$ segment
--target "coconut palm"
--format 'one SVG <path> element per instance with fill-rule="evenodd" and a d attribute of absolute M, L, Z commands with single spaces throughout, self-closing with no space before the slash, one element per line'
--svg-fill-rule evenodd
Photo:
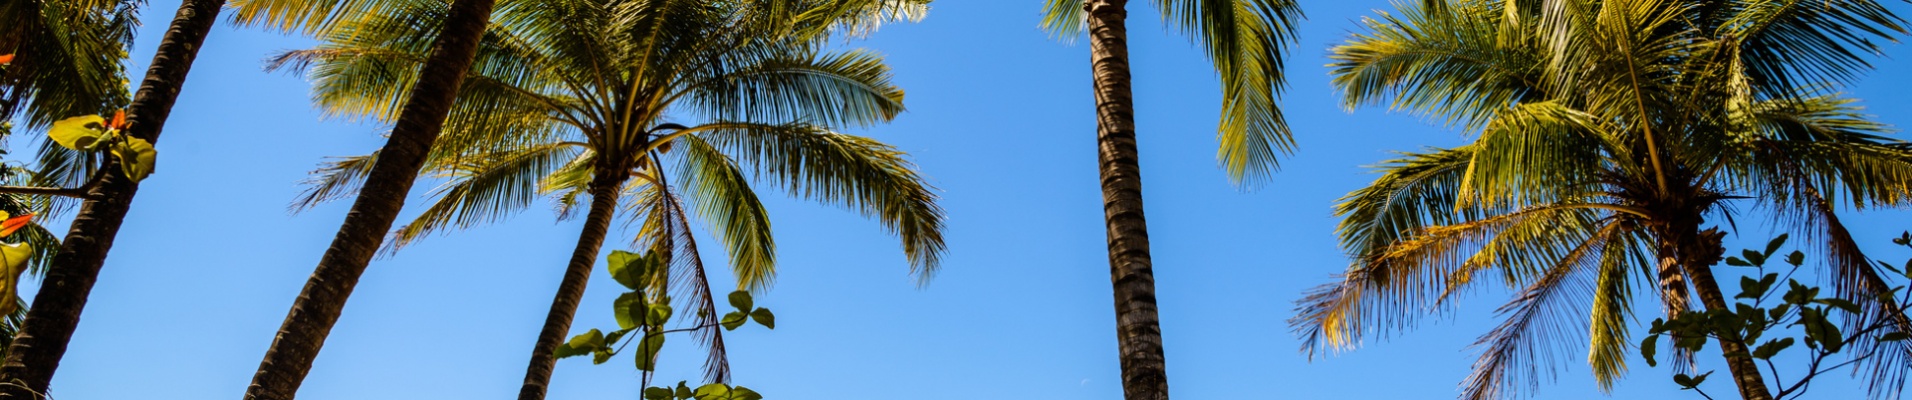
<path fill-rule="evenodd" d="M 1165 361 L 1155 299 L 1154 279 L 1142 199 L 1127 44 L 1127 0 L 1047 0 L 1043 26 L 1059 36 L 1075 38 L 1086 30 L 1089 36 L 1097 114 L 1098 157 L 1117 323 L 1118 345 L 1125 399 L 1164 399 L 1168 397 Z M 1294 25 L 1300 17 L 1299 5 L 1294 0 L 1156 0 L 1149 3 L 1158 7 L 1171 25 L 1191 36 L 1207 52 L 1220 76 L 1223 98 L 1218 135 L 1218 158 L 1232 180 L 1239 184 L 1251 184 L 1267 179 L 1274 170 L 1278 155 L 1293 150 L 1293 139 L 1276 102 L 1284 81 L 1281 56 L 1294 37 Z"/>
<path fill-rule="evenodd" d="M 889 72 L 879 56 L 864 51 L 826 52 L 823 36 L 800 34 L 834 26 L 865 31 L 884 20 L 921 16 L 927 1 L 889 1 L 880 12 L 844 13 L 825 19 L 838 4 L 818 1 L 789 3 L 607 0 L 523 0 L 500 7 L 446 124 L 446 133 L 426 158 L 426 171 L 450 181 L 433 193 L 437 202 L 394 234 L 394 248 L 447 228 L 466 228 L 500 219 L 550 195 L 567 209 L 587 198 L 585 224 L 531 358 L 520 399 L 543 399 L 560 344 L 565 340 L 592 267 L 621 205 L 639 227 L 636 241 L 674 253 L 687 284 L 679 286 L 712 353 L 705 373 L 712 382 L 729 379 L 714 311 L 688 220 L 694 211 L 724 245 L 743 289 L 767 289 L 775 272 L 774 247 L 766 214 L 751 186 L 751 178 L 789 190 L 792 195 L 851 208 L 877 219 L 900 237 L 914 272 L 927 279 L 943 250 L 941 213 L 933 194 L 901 152 L 873 140 L 831 131 L 837 127 L 865 127 L 888 121 L 902 111 L 903 91 L 889 82 Z M 389 119 L 423 55 L 425 39 L 414 33 L 416 21 L 432 21 L 448 7 L 438 0 L 390 1 L 382 14 L 339 25 L 319 48 L 285 53 L 277 63 L 309 71 L 319 106 L 341 115 Z M 382 152 L 329 163 L 301 205 L 349 195 Z"/>
<path fill-rule="evenodd" d="M 120 173 L 118 168 L 107 164 L 95 176 L 97 181 L 84 187 L 83 199 L 69 230 L 46 270 L 42 285 L 13 340 L 9 342 L 4 365 L 0 369 L 0 398 L 33 399 L 44 395 L 78 323 L 87 298 L 136 193 L 139 184 Z M 124 131 L 127 136 L 155 143 L 197 54 L 225 0 L 184 0 L 161 40 L 147 74 L 126 110 L 128 124 Z M 118 96 L 116 79 L 101 83 L 100 70 L 117 77 L 117 67 L 112 66 L 125 53 L 122 45 L 86 47 L 95 54 L 71 54 L 82 47 L 62 49 L 68 61 L 50 60 L 51 65 L 99 68 L 92 71 L 69 71 L 84 80 L 61 83 L 68 86 L 41 86 L 21 93 L 36 100 L 25 103 L 32 107 L 48 106 L 43 112 L 34 112 L 31 120 L 50 121 L 70 116 L 61 107 L 93 107 L 92 93 L 100 93 L 106 101 Z M 72 2 L 77 10 L 114 9 L 118 14 L 131 13 L 120 8 L 101 6 L 102 2 Z M 42 168 L 76 170 L 69 167 L 81 163 L 48 162 L 49 157 L 42 156 Z M 81 160 L 86 158 L 54 149 L 52 159 Z M 100 40 L 120 40 L 110 33 L 125 26 L 100 31 L 108 34 Z M 74 61 L 103 55 L 110 61 Z M 9 2 L 9 6 L 26 4 L 50 4 L 55 2 Z M 107 85 L 111 90 L 91 91 L 91 85 Z M 51 93 L 61 87 L 76 90 L 70 93 Z M 87 30 L 68 25 L 68 32 L 82 32 Z M 36 62 L 19 55 L 14 62 Z M 130 17 L 115 17 L 130 24 Z M 62 35 L 64 40 L 85 40 Z M 90 19 L 66 20 L 73 24 Z M 53 51 L 46 47 L 34 51 Z"/>
<path fill-rule="evenodd" d="M 1841 223 L 1835 208 L 1901 207 L 1912 201 L 1912 146 L 1885 136 L 1886 127 L 1865 118 L 1853 101 L 1809 82 L 1839 82 L 1864 71 L 1873 40 L 1901 31 L 1898 17 L 1870 1 L 1813 3 L 1811 8 L 1779 1 L 1538 0 L 1430 2 L 1367 21 L 1367 30 L 1334 50 L 1334 82 L 1345 92 L 1348 105 L 1383 104 L 1445 119 L 1479 135 L 1469 145 L 1408 153 L 1381 166 L 1377 181 L 1346 196 L 1338 206 L 1342 244 L 1355 260 L 1339 281 L 1322 286 L 1300 301 L 1292 325 L 1305 337 L 1308 351 L 1349 349 L 1365 336 L 1407 329 L 1432 309 L 1449 308 L 1451 296 L 1497 277 L 1517 293 L 1500 311 L 1507 320 L 1475 342 L 1483 350 L 1463 388 L 1464 399 L 1503 398 L 1530 389 L 1581 332 L 1587 332 L 1588 361 L 1603 390 L 1625 371 L 1632 301 L 1641 289 L 1658 297 L 1666 314 L 1687 313 L 1692 292 L 1705 310 L 1730 310 L 1710 267 L 1720 259 L 1722 232 L 1706 225 L 1744 203 L 1767 212 L 1796 236 L 1813 237 L 1831 257 L 1821 272 L 1838 282 L 1838 295 L 1864 305 L 1874 320 L 1903 314 L 1872 295 L 1888 289 Z M 1875 395 L 1895 397 L 1912 362 L 1912 347 L 1868 341 L 1880 354 L 1871 360 Z M 1736 386 L 1747 399 L 1772 398 L 1743 343 L 1727 340 L 1721 346 Z"/>

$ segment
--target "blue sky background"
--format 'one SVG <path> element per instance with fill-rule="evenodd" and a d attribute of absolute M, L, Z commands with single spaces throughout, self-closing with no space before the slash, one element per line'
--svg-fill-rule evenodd
<path fill-rule="evenodd" d="M 768 195 L 779 244 L 780 275 L 774 291 L 757 301 L 779 313 L 779 330 L 749 328 L 728 335 L 736 381 L 778 399 L 970 399 L 984 396 L 1047 399 L 1114 399 L 1120 393 L 1094 148 L 1087 46 L 1063 44 L 1038 29 L 1041 1 L 943 0 L 922 24 L 890 26 L 862 45 L 887 54 L 911 107 L 896 123 L 864 132 L 909 151 L 946 197 L 951 252 L 940 275 L 926 288 L 913 285 L 897 243 L 875 224 L 847 211 Z M 1136 3 L 1130 24 L 1143 171 L 1172 391 L 1176 398 L 1451 399 L 1476 354 L 1467 345 L 1497 322 L 1490 311 L 1508 299 L 1504 290 L 1484 290 L 1466 297 L 1459 312 L 1351 353 L 1308 361 L 1286 324 L 1294 299 L 1347 265 L 1332 233 L 1334 199 L 1372 179 L 1363 167 L 1389 157 L 1392 151 L 1461 143 L 1466 137 L 1414 116 L 1370 108 L 1346 110 L 1327 81 L 1325 54 L 1386 1 L 1304 1 L 1309 18 L 1290 60 L 1291 85 L 1283 103 L 1302 147 L 1270 185 L 1246 194 L 1230 185 L 1215 161 L 1213 131 L 1219 100 L 1214 73 L 1187 40 L 1164 28 L 1145 2 Z M 325 119 L 308 104 L 302 77 L 261 71 L 263 57 L 310 41 L 222 25 L 210 37 L 167 128 L 157 174 L 147 181 L 95 290 L 51 392 L 58 400 L 239 398 L 293 299 L 336 230 L 348 204 L 337 203 L 295 215 L 286 210 L 307 172 L 326 156 L 361 154 L 380 146 L 383 127 Z M 528 353 L 581 224 L 536 208 L 505 223 L 433 239 L 371 265 L 300 393 L 305 399 L 503 399 L 515 395 Z M 577 359 L 560 362 L 551 392 L 552 399 L 637 398 L 635 370 L 622 358 L 604 366 Z M 1911 63 L 1889 59 L 1853 90 L 1885 122 L 1912 127 Z M 1550 399 L 1603 399 L 1588 376 L 1581 345 L 1562 356 L 1563 373 L 1535 397 Z M 1697 399 L 1637 361 L 1612 398 Z M 1865 245 L 1885 251 L 1888 237 L 1912 226 L 1912 214 L 1901 211 L 1847 215 Z M 129 70 L 142 73 L 177 1 L 155 0 L 147 8 Z M 608 304 L 620 289 L 600 269 L 574 330 L 613 326 Z M 682 338 L 666 352 L 663 380 L 695 379 L 698 353 Z M 1815 398 L 1855 398 L 1859 387 L 1843 378 L 1815 385 Z M 1774 233 L 1744 220 L 1732 246 L 1762 243 Z M 1715 395 L 1733 394 L 1725 378 L 1707 384 Z M 23 135 L 11 144 L 18 155 L 33 144 Z M 1893 250 L 1875 255 L 1901 261 L 1912 254 Z M 1894 44 L 1889 53 L 1904 59 L 1912 50 Z M 1912 15 L 1905 3 L 1889 2 L 1902 15 Z"/>

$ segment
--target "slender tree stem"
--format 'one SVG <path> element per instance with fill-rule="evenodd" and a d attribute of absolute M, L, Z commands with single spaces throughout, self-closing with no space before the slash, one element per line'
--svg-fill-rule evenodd
<path fill-rule="evenodd" d="M 533 351 L 519 396 L 519 400 L 541 400 L 545 398 L 555 365 L 557 348 L 564 343 L 588 283 L 589 277 L 616 212 L 620 189 L 629 177 L 628 169 L 613 162 L 603 162 L 597 169 L 599 175 L 594 178 L 590 188 L 592 202 L 586 218 L 584 228 L 579 237 Z"/>
<path fill-rule="evenodd" d="M 337 234 L 293 305 L 244 396 L 248 400 L 293 400 L 364 270 L 383 243 L 429 153 L 437 139 L 473 61 L 495 5 L 495 0 L 461 0 L 452 2 L 443 26 L 390 134 Z"/>
<path fill-rule="evenodd" d="M 138 183 L 119 175 L 117 163 L 109 160 L 97 172 L 95 182 L 89 183 L 85 197 L 67 235 L 50 263 L 42 285 L 0 368 L 0 381 L 17 384 L 0 386 L 0 399 L 35 399 L 44 397 L 83 312 L 84 307 L 138 189 Z M 156 143 L 201 47 L 217 19 L 225 0 L 184 0 L 161 39 L 150 67 L 128 109 L 126 135 Z"/>
<path fill-rule="evenodd" d="M 1104 205 L 1122 381 L 1126 400 L 1164 400 L 1168 398 L 1166 367 L 1157 307 L 1148 236 L 1144 213 L 1141 178 L 1139 167 L 1125 23 L 1127 14 L 1124 0 L 1092 0 L 1085 5 L 1088 16 L 1097 122 L 1098 159 Z"/>

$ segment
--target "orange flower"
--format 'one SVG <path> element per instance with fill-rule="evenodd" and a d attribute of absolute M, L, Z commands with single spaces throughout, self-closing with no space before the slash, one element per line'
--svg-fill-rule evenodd
<path fill-rule="evenodd" d="M 9 64 L 14 58 L 14 54 L 5 54 L 0 56 L 0 65 Z"/>
<path fill-rule="evenodd" d="M 8 218 L 0 222 L 0 237 L 4 237 L 9 235 L 31 223 L 34 215 L 30 213 L 16 217 Z M 7 214 L 0 211 L 0 216 L 4 216 Z"/>
<path fill-rule="evenodd" d="M 107 127 L 110 129 L 124 129 L 126 126 L 126 114 L 124 110 L 117 111 Z"/>

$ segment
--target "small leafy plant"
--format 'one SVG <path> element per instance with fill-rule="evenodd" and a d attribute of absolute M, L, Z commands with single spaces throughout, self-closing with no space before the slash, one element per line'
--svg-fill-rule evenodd
<path fill-rule="evenodd" d="M 602 364 L 627 351 L 634 350 L 634 365 L 642 372 L 644 400 L 761 400 L 763 396 L 748 388 L 719 382 L 705 384 L 692 388 L 687 381 L 681 381 L 673 387 L 652 387 L 650 381 L 657 368 L 657 358 L 669 334 L 690 332 L 711 327 L 707 325 L 670 329 L 665 326 L 673 316 L 670 297 L 660 291 L 667 278 L 667 257 L 660 252 L 641 254 L 623 251 L 615 251 L 607 257 L 609 271 L 615 281 L 630 290 L 613 301 L 613 310 L 620 329 L 606 332 L 596 328 L 575 336 L 556 350 L 559 359 L 591 355 L 594 364 Z M 736 310 L 725 315 L 717 324 L 730 332 L 752 322 L 774 330 L 775 316 L 769 309 L 755 306 L 752 296 L 746 291 L 736 291 L 728 295 L 728 301 Z"/>
<path fill-rule="evenodd" d="M 1892 318 L 1880 318 L 1874 323 L 1844 333 L 1841 322 L 1864 321 L 1864 309 L 1851 301 L 1834 297 L 1821 297 L 1821 288 L 1804 284 L 1792 278 L 1807 259 L 1801 251 L 1790 252 L 1781 259 L 1789 267 L 1784 274 L 1766 271 L 1766 267 L 1789 238 L 1782 234 L 1769 242 L 1763 251 L 1751 249 L 1725 259 L 1726 265 L 1759 269 L 1759 276 L 1741 276 L 1734 310 L 1689 311 L 1669 319 L 1657 319 L 1651 323 L 1649 334 L 1640 344 L 1640 354 L 1650 366 L 1657 366 L 1655 355 L 1658 344 L 1664 336 L 1673 347 L 1689 352 L 1701 351 L 1710 341 L 1730 341 L 1742 344 L 1751 351 L 1750 356 L 1766 365 L 1768 380 L 1779 386 L 1774 393 L 1775 399 L 1800 398 L 1810 386 L 1810 382 L 1821 374 L 1858 363 L 1874 355 L 1866 352 L 1852 353 L 1850 344 L 1868 338 L 1880 343 L 1906 340 L 1912 337 L 1894 327 Z M 1806 348 L 1806 367 L 1791 384 L 1781 380 L 1779 365 L 1773 360 L 1780 354 L 1801 344 Z M 1676 374 L 1672 381 L 1684 390 L 1694 390 L 1703 397 L 1711 399 L 1700 387 L 1713 372 L 1709 371 L 1698 375 Z M 1876 295 L 1881 303 L 1896 304 L 1901 311 L 1912 305 L 1897 300 L 1904 285 Z M 1901 268 L 1880 260 L 1882 268 L 1912 280 L 1912 259 Z M 1896 245 L 1912 247 L 1912 232 L 1893 240 Z M 1776 285 L 1785 280 L 1783 291 Z"/>
<path fill-rule="evenodd" d="M 55 122 L 47 133 L 49 138 L 63 147 L 80 151 L 105 151 L 117 160 L 124 175 L 137 183 L 154 172 L 156 152 L 151 142 L 122 133 L 127 124 L 126 115 L 123 110 L 115 113 L 111 119 L 96 115 L 74 117 Z"/>

